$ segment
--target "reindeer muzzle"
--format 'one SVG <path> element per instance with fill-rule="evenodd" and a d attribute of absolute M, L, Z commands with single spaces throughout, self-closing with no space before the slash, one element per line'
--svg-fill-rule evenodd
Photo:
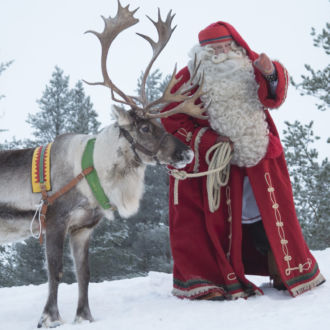
<path fill-rule="evenodd" d="M 161 147 L 163 143 L 170 134 L 166 132 L 164 132 L 159 141 L 155 149 L 156 150 L 150 150 L 146 148 L 142 145 L 134 140 L 134 139 L 129 132 L 125 129 L 121 127 L 119 127 L 120 131 L 120 135 L 121 133 L 127 140 L 130 144 L 133 151 L 137 159 L 141 164 L 143 162 L 137 153 L 136 150 L 140 151 L 146 155 L 151 157 L 158 163 L 156 164 L 160 164 L 159 160 L 156 156 Z"/>

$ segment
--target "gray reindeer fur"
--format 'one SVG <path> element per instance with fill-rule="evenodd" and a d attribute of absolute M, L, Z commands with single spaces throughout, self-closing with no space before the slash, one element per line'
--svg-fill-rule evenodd
<path fill-rule="evenodd" d="M 112 211 L 102 209 L 94 198 L 86 180 L 82 179 L 74 188 L 58 199 L 48 208 L 46 222 L 45 239 L 48 268 L 49 290 L 48 298 L 37 327 L 54 327 L 62 323 L 58 309 L 57 298 L 58 286 L 62 276 L 62 265 L 63 247 L 65 236 L 69 233 L 72 253 L 74 260 L 79 290 L 78 304 L 75 321 L 93 320 L 89 307 L 88 296 L 88 285 L 90 276 L 88 262 L 88 252 L 89 240 L 93 229 L 103 216 L 113 220 Z M 155 164 L 156 160 L 138 150 L 134 153 L 129 142 L 120 132 L 120 127 L 126 128 L 133 138 L 149 150 L 154 150 L 155 146 L 165 132 L 160 125 L 149 120 L 137 119 L 132 112 L 119 109 L 114 109 L 117 119 L 116 123 L 103 129 L 96 137 L 94 156 L 94 165 L 103 188 L 111 203 L 115 206 L 122 217 L 128 217 L 137 211 L 143 192 L 143 183 L 146 164 Z M 7 243 L 25 239 L 30 236 L 30 223 L 36 209 L 36 205 L 40 203 L 41 193 L 32 193 L 31 184 L 31 168 L 33 149 L 0 151 L 0 243 Z M 84 135 L 66 134 L 56 138 L 51 149 L 51 172 L 52 192 L 56 192 L 81 172 L 81 159 L 86 143 L 92 136 Z M 172 165 L 179 168 L 190 162 L 193 157 L 192 151 L 180 141 L 169 134 L 163 141 L 156 155 L 160 163 Z M 39 229 L 36 221 L 33 229 L 36 233 Z"/>

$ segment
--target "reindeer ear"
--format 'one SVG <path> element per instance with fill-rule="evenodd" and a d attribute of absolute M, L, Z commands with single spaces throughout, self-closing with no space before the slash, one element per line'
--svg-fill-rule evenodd
<path fill-rule="evenodd" d="M 128 125 L 132 122 L 132 118 L 129 113 L 129 112 L 124 109 L 119 107 L 115 105 L 113 105 L 112 108 L 112 112 L 116 120 L 120 126 L 124 125 Z"/>

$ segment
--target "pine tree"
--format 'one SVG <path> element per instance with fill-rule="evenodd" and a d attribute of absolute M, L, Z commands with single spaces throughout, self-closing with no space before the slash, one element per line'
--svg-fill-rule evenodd
<path fill-rule="evenodd" d="M 166 167 L 158 165 L 147 167 L 145 175 L 145 190 L 138 213 L 127 220 L 128 231 L 128 235 L 123 244 L 134 262 L 133 274 L 146 274 L 149 270 L 158 271 L 165 271 L 169 272 L 171 269 L 171 257 L 169 241 L 168 214 L 168 175 Z M 160 97 L 164 91 L 170 79 L 170 75 L 163 76 L 159 69 L 150 73 L 146 81 L 146 93 L 147 101 L 151 102 Z M 143 74 L 142 72 L 138 81 L 137 92 L 141 94 L 141 86 Z M 118 220 L 123 221 L 117 215 Z"/>
<path fill-rule="evenodd" d="M 305 68 L 309 73 L 309 75 L 301 75 L 302 80 L 300 83 L 296 83 L 293 79 L 292 81 L 293 85 L 300 91 L 301 95 L 310 95 L 315 97 L 321 101 L 321 102 L 317 104 L 317 108 L 323 111 L 327 110 L 330 104 L 330 63 L 322 70 L 315 71 L 309 64 L 305 64 Z M 314 42 L 314 46 L 319 48 L 323 48 L 326 55 L 330 55 L 330 23 L 326 23 L 326 27 L 322 31 L 321 33 L 317 35 L 315 30 L 313 27 L 312 30 L 311 35 L 315 37 L 313 40 Z"/>
<path fill-rule="evenodd" d="M 13 62 L 14 61 L 11 61 L 7 62 L 1 62 L 0 65 L 0 76 Z M 6 95 L 0 94 L 0 100 L 4 98 L 5 96 Z M 5 129 L 0 129 L 0 133 L 1 132 L 5 131 Z"/>
<path fill-rule="evenodd" d="M 0 287 L 11 286 L 15 285 L 15 262 L 14 264 L 15 259 L 14 252 L 10 244 L 5 244 L 7 245 L 0 245 Z"/>
<path fill-rule="evenodd" d="M 37 101 L 41 110 L 33 115 L 29 114 L 27 121 L 34 129 L 35 143 L 42 145 L 54 140 L 56 136 L 65 133 L 83 133 L 85 134 L 97 132 L 100 124 L 97 120 L 97 113 L 93 109 L 93 105 L 90 100 L 90 96 L 86 97 L 81 80 L 77 82 L 74 89 L 69 89 L 69 76 L 65 76 L 63 70 L 56 66 L 49 84 L 43 93 L 42 98 Z"/>
<path fill-rule="evenodd" d="M 6 62 L 1 62 L 0 65 L 0 76 L 13 62 L 14 61 L 10 61 Z M 1 94 L 0 95 L 0 100 L 6 96 L 2 94 Z"/>
<path fill-rule="evenodd" d="M 148 166 L 145 175 L 145 190 L 144 195 L 141 201 L 139 211 L 133 216 L 128 219 L 122 219 L 116 212 L 115 220 L 110 222 L 105 219 L 94 231 L 91 246 L 90 260 L 92 265 L 91 270 L 91 281 L 100 281 L 108 279 L 116 279 L 144 275 L 150 270 L 159 271 L 165 271 L 169 272 L 171 269 L 171 256 L 169 243 L 168 218 L 168 176 L 166 167 L 162 166 Z M 163 77 L 159 70 L 155 70 L 150 75 L 146 83 L 146 93 L 148 101 L 152 101 L 161 96 L 169 80 L 170 76 Z M 142 72 L 137 85 L 137 90 L 140 95 L 143 74 Z"/>
<path fill-rule="evenodd" d="M 63 70 L 56 66 L 49 84 L 43 93 L 42 98 L 37 101 L 41 110 L 33 115 L 29 113 L 27 121 L 34 129 L 33 135 L 35 136 L 35 142 L 40 145 L 49 143 L 54 140 L 56 136 L 68 132 L 69 123 L 70 121 L 69 117 L 71 112 L 71 103 L 69 85 L 69 76 L 64 76 Z"/>
<path fill-rule="evenodd" d="M 330 197 L 330 164 L 327 158 L 319 162 L 318 152 L 313 146 L 314 140 L 319 140 L 319 136 L 314 136 L 313 127 L 313 122 L 304 125 L 297 121 L 292 124 L 286 122 L 287 129 L 283 131 L 285 137 L 283 141 L 285 148 L 286 157 L 294 193 L 296 210 L 304 235 L 309 246 L 313 249 L 323 249 L 330 246 L 330 207 L 329 203 Z"/>
<path fill-rule="evenodd" d="M 163 79 L 163 75 L 158 68 L 155 71 L 151 72 L 147 78 L 146 83 L 146 97 L 148 102 L 151 102 L 159 98 L 165 89 L 171 77 L 170 75 L 166 75 Z M 138 80 L 137 87 L 138 96 L 139 95 L 141 94 L 141 88 L 143 76 L 143 72 L 142 71 Z"/>
<path fill-rule="evenodd" d="M 313 122 L 303 125 L 298 120 L 293 123 L 285 122 L 287 127 L 283 132 L 285 137 L 283 140 L 286 152 L 286 158 L 292 183 L 297 214 L 302 226 L 303 232 L 307 242 L 312 249 L 322 249 L 330 246 L 330 209 L 329 205 L 330 193 L 330 166 L 328 158 L 320 160 L 317 150 L 313 147 L 313 143 L 321 138 L 314 136 L 313 127 Z M 322 70 L 315 71 L 309 64 L 305 66 L 310 75 L 301 75 L 302 80 L 299 84 L 292 80 L 293 85 L 300 91 L 301 95 L 310 95 L 315 97 L 321 102 L 317 104 L 317 109 L 325 111 L 329 108 L 330 100 L 329 94 L 330 78 L 330 64 Z M 328 56 L 330 53 L 330 25 L 328 22 L 320 34 L 316 35 L 315 29 L 312 29 L 312 36 L 314 36 L 314 46 L 322 48 Z"/>
<path fill-rule="evenodd" d="M 69 117 L 70 119 L 68 123 L 67 131 L 70 132 L 85 134 L 93 133 L 94 135 L 98 131 L 100 124 L 97 120 L 97 114 L 93 108 L 93 104 L 91 103 L 90 96 L 86 97 L 85 94 L 82 82 L 78 81 L 75 86 L 75 88 L 70 91 L 71 96 L 70 107 L 70 112 Z"/>
<path fill-rule="evenodd" d="M 115 212 L 115 219 L 110 222 L 106 219 L 101 222 L 94 231 L 90 249 L 91 281 L 100 281 L 112 279 L 117 279 L 145 275 L 151 270 L 156 271 L 171 272 L 171 255 L 169 241 L 168 214 L 168 176 L 166 167 L 162 166 L 148 166 L 146 170 L 145 179 L 145 192 L 140 204 L 139 211 L 134 215 L 128 219 L 121 218 L 119 214 Z"/>

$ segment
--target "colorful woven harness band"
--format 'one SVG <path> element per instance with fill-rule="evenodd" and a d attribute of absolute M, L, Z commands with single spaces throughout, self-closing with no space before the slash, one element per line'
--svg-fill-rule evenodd
<path fill-rule="evenodd" d="M 51 190 L 50 165 L 50 152 L 52 143 L 45 146 L 37 147 L 34 151 L 32 161 L 32 191 L 35 193 L 41 193 L 41 185 L 44 185 L 47 191 Z M 104 209 L 115 209 L 110 203 L 108 198 L 105 193 L 100 183 L 99 178 L 95 169 L 93 169 L 90 173 L 85 176 L 94 196 L 100 205 Z M 83 171 L 89 167 L 94 167 L 93 160 L 93 155 L 95 142 L 95 138 L 88 141 L 83 154 L 81 164 Z"/>
<path fill-rule="evenodd" d="M 95 169 L 95 167 L 92 172 L 86 175 L 85 177 L 91 189 L 94 196 L 103 209 L 115 209 L 111 204 L 102 187 L 100 183 L 99 178 Z M 94 167 L 93 160 L 93 154 L 95 142 L 95 138 L 88 141 L 83 154 L 82 159 L 82 168 L 83 170 L 89 167 Z"/>
<path fill-rule="evenodd" d="M 37 147 L 34 151 L 32 159 L 31 179 L 32 185 L 32 191 L 35 193 L 40 193 L 41 189 L 40 185 L 43 184 L 47 191 L 51 190 L 50 166 L 50 154 L 52 143 L 50 143 L 44 146 Z"/>

